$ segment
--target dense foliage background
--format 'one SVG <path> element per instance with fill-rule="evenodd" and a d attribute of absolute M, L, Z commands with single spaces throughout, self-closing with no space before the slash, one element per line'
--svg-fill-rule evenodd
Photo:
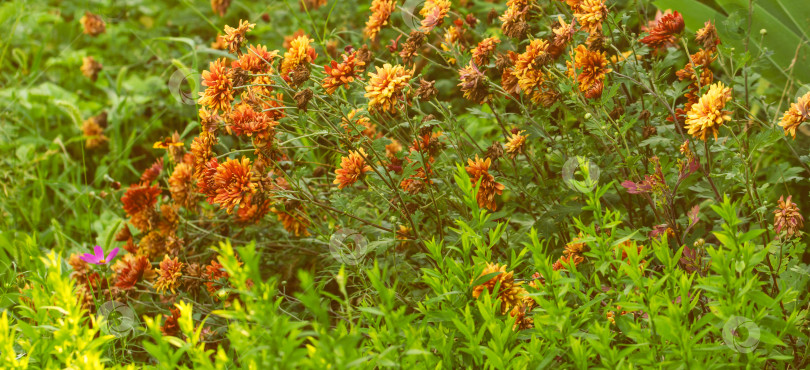
<path fill-rule="evenodd" d="M 19 1 L 0 2 L 0 105 L 0 368 L 198 367 L 203 368 L 528 368 L 732 367 L 804 369 L 809 366 L 810 261 L 805 215 L 810 208 L 810 9 L 800 0 L 576 0 L 240 1 L 221 0 Z"/>

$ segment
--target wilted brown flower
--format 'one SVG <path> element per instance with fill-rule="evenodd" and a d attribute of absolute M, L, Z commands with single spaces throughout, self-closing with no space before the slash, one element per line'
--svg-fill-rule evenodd
<path fill-rule="evenodd" d="M 523 39 L 529 30 L 529 26 L 526 21 L 528 10 L 528 8 L 519 9 L 511 6 L 498 18 L 503 22 L 501 28 L 502 32 L 507 36 L 512 38 Z"/>
<path fill-rule="evenodd" d="M 486 267 L 479 276 L 480 277 L 496 273 L 500 273 L 480 285 L 473 287 L 472 296 L 477 299 L 485 290 L 494 295 L 501 300 L 501 313 L 504 314 L 509 311 L 511 307 L 518 305 L 527 294 L 526 290 L 521 287 L 522 282 L 514 282 L 514 271 L 506 271 L 506 265 L 488 263 Z"/>
<path fill-rule="evenodd" d="M 216 189 L 216 195 L 213 202 L 219 204 L 222 209 L 226 209 L 229 214 L 232 212 L 234 207 L 247 205 L 257 186 L 251 180 L 251 170 L 250 159 L 243 156 L 241 160 L 230 159 L 218 166 L 214 178 Z"/>
<path fill-rule="evenodd" d="M 417 30 L 412 30 L 410 33 L 408 38 L 399 54 L 405 64 L 412 64 L 413 60 L 417 53 L 424 43 L 426 36 L 426 34 Z"/>
<path fill-rule="evenodd" d="M 460 87 L 464 97 L 473 102 L 480 104 L 482 104 L 489 94 L 489 90 L 486 77 L 484 75 L 472 61 L 467 66 L 459 70 L 459 75 L 460 83 L 457 85 Z"/>
<path fill-rule="evenodd" d="M 484 161 L 476 155 L 475 160 L 468 158 L 468 166 L 465 167 L 466 171 L 470 174 L 472 183 L 475 187 L 480 181 L 480 185 L 477 196 L 478 205 L 483 208 L 487 208 L 493 211 L 497 210 L 497 206 L 495 200 L 495 195 L 501 195 L 505 187 L 501 184 L 496 182 L 493 175 L 489 174 L 489 168 L 491 164 L 491 159 L 487 157 Z"/>
<path fill-rule="evenodd" d="M 122 290 L 132 289 L 138 282 L 143 281 L 151 282 L 155 278 L 156 273 L 152 268 L 151 264 L 146 256 L 136 256 L 132 254 L 127 254 L 113 265 L 112 269 L 116 274 L 116 281 L 115 286 Z"/>
<path fill-rule="evenodd" d="M 683 18 L 679 12 L 675 11 L 673 14 L 668 12 L 661 17 L 652 28 L 648 30 L 649 35 L 641 39 L 640 41 L 654 49 L 665 47 L 676 43 L 676 36 L 682 32 L 685 26 Z"/>
<path fill-rule="evenodd" d="M 198 102 L 202 105 L 216 111 L 230 112 L 231 108 L 231 103 L 234 99 L 233 94 L 233 82 L 225 65 L 226 60 L 223 58 L 210 63 L 209 70 L 203 71 L 202 76 L 203 80 L 201 84 L 207 87 L 204 92 L 199 93 L 200 97 Z"/>
<path fill-rule="evenodd" d="M 422 101 L 427 101 L 431 99 L 437 95 L 438 91 L 435 87 L 435 81 L 430 80 L 430 81 L 424 79 L 420 77 L 419 86 L 416 91 L 416 96 Z"/>
<path fill-rule="evenodd" d="M 796 103 L 792 103 L 790 108 L 786 111 L 784 113 L 778 125 L 783 128 L 785 132 L 786 137 L 789 133 L 795 140 L 796 130 L 803 122 L 810 120 L 810 91 L 798 99 Z"/>
<path fill-rule="evenodd" d="M 206 289 L 212 296 L 216 294 L 218 290 L 225 286 L 219 280 L 226 279 L 229 277 L 228 273 L 224 270 L 223 266 L 216 260 L 212 260 L 209 265 L 206 265 L 204 271 L 203 276 L 206 281 L 205 283 Z"/>
<path fill-rule="evenodd" d="M 341 157 L 341 167 L 335 171 L 336 175 L 336 179 L 332 183 L 338 184 L 338 188 L 342 189 L 354 183 L 365 173 L 373 169 L 367 165 L 364 158 L 367 156 L 363 148 L 360 148 L 356 151 L 350 151 L 348 157 Z"/>
<path fill-rule="evenodd" d="M 573 21 L 569 24 L 565 23 L 562 16 L 558 16 L 558 25 L 553 28 L 554 37 L 548 51 L 551 55 L 552 59 L 558 58 L 563 52 L 568 44 L 573 38 L 573 36 L 576 31 L 575 26 L 575 22 Z"/>
<path fill-rule="evenodd" d="M 705 50 L 715 51 L 717 46 L 721 43 L 716 29 L 714 25 L 711 21 L 706 21 L 703 28 L 699 29 L 696 34 L 696 42 L 700 43 Z"/>
<path fill-rule="evenodd" d="M 173 307 L 170 310 L 171 315 L 167 317 L 165 321 L 162 324 L 160 328 L 161 331 L 164 336 L 178 336 L 180 333 L 180 329 L 178 321 L 180 317 L 180 313 L 179 309 Z"/>
<path fill-rule="evenodd" d="M 175 167 L 168 181 L 169 185 L 169 189 L 173 200 L 179 205 L 187 209 L 192 209 L 196 204 L 196 197 L 194 191 L 194 185 L 196 181 L 193 176 L 191 164 L 183 163 L 178 163 Z"/>
<path fill-rule="evenodd" d="M 322 82 L 322 86 L 326 91 L 330 95 L 341 86 L 347 86 L 357 78 L 362 78 L 357 74 L 362 70 L 362 66 L 366 63 L 357 59 L 356 57 L 357 51 L 354 52 L 341 54 L 343 61 L 338 64 L 337 61 L 331 61 L 331 65 L 324 66 L 325 73 L 327 75 Z"/>
<path fill-rule="evenodd" d="M 177 257 L 170 259 L 168 255 L 164 255 L 164 259 L 159 265 L 160 268 L 158 274 L 158 278 L 154 285 L 155 290 L 160 293 L 168 289 L 174 294 L 176 294 L 176 288 L 178 284 L 178 280 L 182 275 L 184 263 L 180 262 Z"/>
<path fill-rule="evenodd" d="M 450 9 L 451 4 L 449 0 L 426 0 L 419 14 L 423 17 L 421 24 L 421 30 L 426 33 L 430 33 L 434 28 L 442 24 Z"/>
<path fill-rule="evenodd" d="M 396 0 L 372 0 L 370 10 L 371 14 L 364 30 L 364 35 L 371 40 L 375 40 L 382 27 L 387 26 L 390 16 L 396 8 Z"/>
<path fill-rule="evenodd" d="M 731 112 L 723 110 L 727 102 L 731 100 L 732 89 L 724 86 L 721 81 L 710 86 L 708 92 L 702 96 L 696 104 L 692 105 L 691 109 L 687 114 L 685 125 L 690 135 L 705 141 L 707 134 L 712 134 L 716 140 L 718 129 L 724 122 L 731 120 Z"/>
<path fill-rule="evenodd" d="M 803 228 L 803 223 L 804 219 L 797 205 L 791 201 L 792 196 L 788 196 L 786 201 L 782 195 L 778 202 L 778 208 L 774 212 L 774 230 L 777 235 L 781 235 L 782 231 L 785 230 L 785 235 L 789 238 L 800 236 Z"/>
<path fill-rule="evenodd" d="M 106 25 L 103 19 L 98 15 L 85 11 L 85 13 L 80 20 L 80 22 L 84 29 L 84 33 L 91 36 L 98 36 L 106 31 Z"/>
<path fill-rule="evenodd" d="M 306 112 L 307 110 L 308 103 L 311 99 L 313 97 L 313 93 L 311 89 L 307 88 L 298 92 L 294 96 L 294 100 L 296 101 L 297 107 L 300 110 Z"/>
<path fill-rule="evenodd" d="M 88 149 L 93 149 L 99 147 L 109 139 L 103 134 L 104 129 L 103 126 L 106 126 L 107 118 L 106 111 L 100 114 L 89 118 L 82 123 L 81 129 L 85 138 L 85 147 Z"/>
<path fill-rule="evenodd" d="M 83 75 L 92 81 L 95 82 L 97 79 L 99 71 L 103 68 L 102 64 L 97 61 L 91 56 L 86 56 L 88 57 L 83 57 L 83 61 L 82 65 L 80 69 Z"/>
<path fill-rule="evenodd" d="M 227 25 L 224 28 L 225 35 L 224 38 L 225 43 L 228 45 L 228 50 L 232 53 L 241 53 L 240 49 L 242 45 L 246 39 L 245 34 L 254 28 L 256 24 L 253 24 L 245 20 L 240 20 L 237 29 Z"/>
<path fill-rule="evenodd" d="M 369 80 L 366 89 L 365 97 L 370 99 L 368 104 L 370 111 L 387 112 L 393 114 L 399 113 L 395 102 L 406 99 L 408 91 L 409 82 L 412 75 L 412 71 L 406 70 L 404 66 L 398 65 L 385 64 L 382 68 L 376 67 L 376 73 L 372 72 L 368 73 Z"/>
<path fill-rule="evenodd" d="M 478 43 L 476 47 L 472 49 L 471 54 L 474 62 L 476 66 L 484 67 L 489 64 L 489 60 L 498 44 L 501 41 L 496 37 L 490 37 L 485 39 Z"/>
<path fill-rule="evenodd" d="M 231 4 L 231 0 L 211 0 L 210 2 L 213 12 L 221 17 L 224 17 L 227 11 Z"/>

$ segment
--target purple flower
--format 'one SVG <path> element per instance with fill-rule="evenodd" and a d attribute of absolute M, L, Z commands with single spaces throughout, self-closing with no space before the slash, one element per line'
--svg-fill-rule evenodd
<path fill-rule="evenodd" d="M 109 253 L 105 260 L 103 248 L 99 246 L 94 246 L 94 254 L 87 253 L 83 254 L 80 259 L 88 263 L 98 265 L 105 264 L 113 259 L 117 255 L 119 248 L 113 248 Z"/>

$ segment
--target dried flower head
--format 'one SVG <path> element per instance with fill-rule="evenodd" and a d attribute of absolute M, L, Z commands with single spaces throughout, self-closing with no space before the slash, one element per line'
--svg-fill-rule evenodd
<path fill-rule="evenodd" d="M 367 165 L 364 158 L 367 156 L 363 148 L 360 148 L 356 151 L 350 151 L 348 157 L 341 157 L 341 167 L 335 171 L 336 175 L 336 179 L 332 183 L 338 184 L 338 188 L 341 189 L 354 183 L 365 173 L 373 169 Z"/>
<path fill-rule="evenodd" d="M 178 320 L 179 320 L 181 314 L 178 308 L 170 308 L 170 314 L 162 324 L 160 328 L 161 333 L 165 336 L 178 336 L 181 332 Z"/>
<path fill-rule="evenodd" d="M 489 174 L 489 168 L 491 164 L 491 159 L 487 157 L 484 161 L 476 155 L 475 160 L 468 158 L 468 166 L 465 167 L 466 171 L 470 174 L 472 182 L 474 186 L 480 182 L 480 186 L 478 190 L 477 199 L 479 207 L 487 208 L 493 211 L 497 210 L 497 206 L 495 200 L 495 195 L 501 195 L 504 189 L 504 185 L 496 182 L 493 175 Z"/>
<path fill-rule="evenodd" d="M 364 30 L 364 36 L 372 40 L 375 40 L 381 29 L 388 24 L 390 16 L 396 8 L 396 0 L 372 0 L 370 10 L 371 14 Z"/>
<path fill-rule="evenodd" d="M 196 197 L 194 191 L 194 187 L 196 180 L 193 175 L 193 170 L 190 164 L 184 163 L 178 163 L 175 167 L 168 181 L 172 199 L 179 205 L 187 209 L 192 209 L 196 204 Z"/>
<path fill-rule="evenodd" d="M 348 87 L 349 83 L 353 82 L 355 78 L 360 78 L 359 73 L 362 69 L 365 63 L 357 59 L 356 57 L 357 51 L 354 52 L 341 54 L 343 60 L 340 64 L 333 60 L 330 65 L 324 66 L 325 73 L 327 75 L 322 82 L 322 86 L 330 96 L 335 91 L 341 86 L 345 86 Z"/>
<path fill-rule="evenodd" d="M 235 206 L 243 206 L 249 204 L 251 197 L 256 190 L 256 186 L 251 180 L 251 170 L 250 159 L 242 156 L 241 160 L 235 159 L 231 159 L 217 166 L 213 181 L 216 189 L 216 194 L 213 201 L 218 204 L 230 214 Z"/>
<path fill-rule="evenodd" d="M 106 24 L 102 18 L 98 15 L 86 11 L 80 20 L 84 30 L 82 31 L 86 34 L 94 37 L 100 35 L 106 31 Z"/>
<path fill-rule="evenodd" d="M 784 113 L 778 125 L 783 128 L 785 132 L 785 137 L 789 134 L 795 139 L 796 135 L 796 129 L 804 122 L 810 120 L 810 91 L 798 99 L 796 103 L 792 103 L 790 108 L 786 111 Z"/>
<path fill-rule="evenodd" d="M 721 81 L 711 85 L 707 93 L 703 95 L 697 103 L 693 105 L 687 115 L 685 125 L 690 135 L 705 141 L 707 134 L 713 135 L 716 140 L 719 127 L 725 122 L 731 120 L 731 112 L 723 110 L 727 102 L 731 100 L 732 89 L 724 86 Z"/>
<path fill-rule="evenodd" d="M 438 91 L 435 87 L 435 81 L 431 80 L 425 80 L 424 78 L 420 78 L 419 85 L 415 93 L 418 99 L 422 101 L 427 101 L 431 99 L 437 95 Z"/>
<path fill-rule="evenodd" d="M 649 35 L 639 40 L 643 43 L 655 49 L 676 44 L 676 36 L 682 32 L 685 26 L 683 18 L 679 12 L 675 11 L 673 14 L 668 12 L 658 19 L 654 27 L 648 30 Z"/>
<path fill-rule="evenodd" d="M 313 96 L 313 91 L 308 88 L 298 92 L 294 95 L 294 99 L 296 102 L 298 109 L 305 112 L 307 111 L 307 107 L 309 102 Z"/>
<path fill-rule="evenodd" d="M 716 29 L 714 25 L 711 21 L 706 21 L 703 28 L 699 29 L 696 33 L 696 41 L 702 45 L 704 49 L 712 51 L 716 50 L 717 45 L 721 43 Z"/>
<path fill-rule="evenodd" d="M 223 58 L 210 63 L 209 70 L 203 71 L 202 76 L 203 80 L 201 84 L 207 87 L 205 91 L 200 93 L 199 103 L 204 106 L 215 111 L 220 111 L 229 112 L 231 109 L 231 103 L 234 99 L 233 94 L 233 82 L 225 64 L 226 60 Z"/>
<path fill-rule="evenodd" d="M 475 64 L 471 61 L 467 66 L 459 70 L 459 76 L 460 82 L 458 85 L 461 89 L 465 98 L 475 103 L 482 104 L 489 95 L 489 91 L 487 79 L 483 73 L 479 70 Z"/>
<path fill-rule="evenodd" d="M 245 20 L 240 20 L 237 29 L 227 25 L 224 28 L 225 35 L 224 38 L 225 43 L 228 45 L 228 50 L 232 53 L 236 54 L 238 50 L 241 54 L 240 50 L 243 43 L 246 41 L 245 34 L 254 28 L 256 24 L 253 24 Z"/>
<path fill-rule="evenodd" d="M 786 201 L 782 195 L 778 202 L 778 207 L 774 212 L 774 231 L 781 236 L 783 230 L 786 237 L 792 238 L 800 235 L 804 226 L 803 223 L 804 219 L 797 205 L 791 201 L 792 196 L 787 197 Z"/>
<path fill-rule="evenodd" d="M 162 157 L 157 160 L 147 169 L 142 173 L 140 180 L 141 182 L 150 183 L 155 180 L 159 176 L 163 169 L 164 165 Z"/>
<path fill-rule="evenodd" d="M 176 294 L 176 288 L 178 284 L 178 280 L 182 275 L 184 263 L 180 262 L 177 257 L 170 259 L 168 255 L 164 255 L 164 259 L 160 262 L 159 267 L 158 278 L 154 285 L 155 290 L 159 293 L 169 289 L 174 294 Z"/>
<path fill-rule="evenodd" d="M 83 62 L 80 68 L 83 75 L 89 79 L 94 82 L 97 80 L 98 74 L 103 67 L 102 64 L 97 61 L 91 56 L 83 57 Z"/>
<path fill-rule="evenodd" d="M 109 139 L 103 134 L 104 129 L 103 126 L 106 126 L 107 120 L 107 115 L 105 111 L 97 115 L 89 118 L 82 123 L 81 129 L 85 138 L 85 147 L 88 149 L 93 149 L 99 147 Z"/>
<path fill-rule="evenodd" d="M 368 83 L 366 87 L 366 92 L 364 96 L 369 99 L 368 107 L 371 111 L 386 112 L 393 114 L 397 114 L 396 102 L 407 99 L 409 83 L 413 71 L 406 70 L 404 66 L 398 65 L 385 64 L 383 67 L 376 67 L 376 73 L 372 72 L 368 73 Z"/>

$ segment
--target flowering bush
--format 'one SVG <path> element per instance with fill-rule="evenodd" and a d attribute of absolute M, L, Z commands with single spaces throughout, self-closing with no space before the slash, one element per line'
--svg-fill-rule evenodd
<path fill-rule="evenodd" d="M 0 325 L 0 366 L 140 366 L 284 368 L 365 367 L 471 368 L 704 367 L 719 363 L 737 367 L 804 368 L 810 365 L 808 314 L 810 270 L 804 214 L 809 207 L 810 93 L 799 64 L 810 52 L 799 42 L 792 61 L 768 50 L 768 31 L 750 32 L 768 16 L 789 21 L 787 31 L 807 35 L 807 25 L 792 21 L 790 7 L 758 6 L 720 18 L 689 1 L 656 11 L 652 4 L 599 0 L 423 1 L 374 0 L 365 4 L 305 0 L 269 10 L 223 1 L 192 5 L 155 40 L 191 46 L 190 54 L 156 60 L 180 71 L 180 91 L 170 78 L 169 93 L 179 100 L 160 129 L 124 125 L 154 115 L 123 100 L 127 65 L 111 78 L 110 60 L 81 55 L 78 69 L 87 84 L 102 84 L 116 104 L 86 115 L 70 101 L 55 102 L 82 134 L 71 142 L 55 141 L 68 159 L 88 157 L 96 178 L 73 182 L 72 194 L 17 165 L 6 174 L 40 178 L 39 187 L 11 187 L 12 199 L 70 198 L 76 192 L 103 192 L 64 208 L 93 218 L 73 225 L 54 210 L 49 226 L 26 214 L 20 204 L 3 202 L 9 234 L 0 233 L 0 260 L 6 267 Z M 124 23 L 106 24 L 104 17 L 84 10 L 71 24 L 84 40 L 104 38 Z M 184 60 L 200 61 L 199 90 L 183 91 L 192 73 Z M 205 18 L 218 29 L 194 29 L 184 16 Z M 43 262 L 26 256 L 40 254 L 34 234 L 50 252 Z M 54 159 L 29 157 L 36 166 L 59 166 Z M 779 65 L 785 76 L 771 74 L 770 63 Z M 88 169 L 69 167 L 77 180 Z M 18 123 L 39 113 L 13 115 Z M 15 149 L 16 158 L 29 158 L 26 150 Z"/>

